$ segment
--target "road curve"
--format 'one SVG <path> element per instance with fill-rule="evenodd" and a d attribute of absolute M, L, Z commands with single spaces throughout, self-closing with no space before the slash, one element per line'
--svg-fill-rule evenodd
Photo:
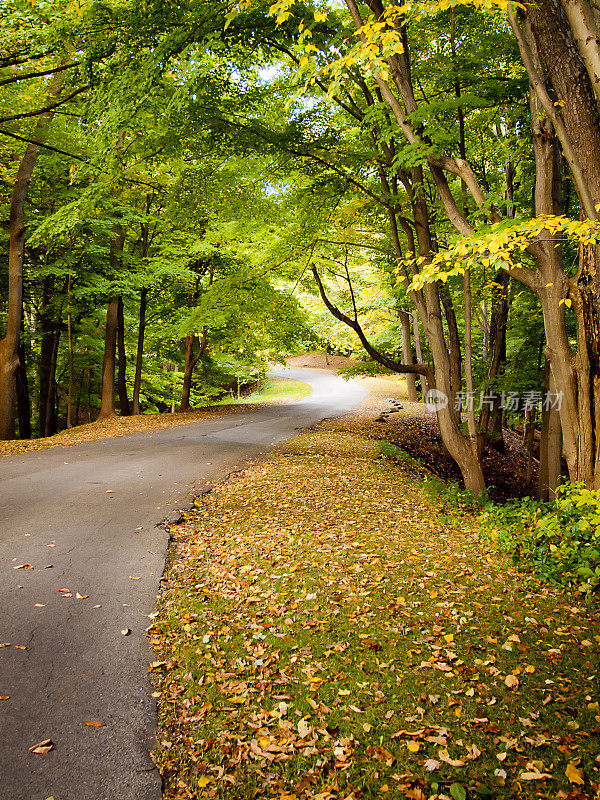
<path fill-rule="evenodd" d="M 190 497 L 274 444 L 294 435 L 295 430 L 359 406 L 366 392 L 359 386 L 318 370 L 280 368 L 273 373 L 311 383 L 313 393 L 303 400 L 287 404 L 257 407 L 220 418 L 64 448 L 59 447 L 0 459 L 0 666 L 0 702 L 0 796 L 8 800 L 153 800 L 161 797 L 160 778 L 148 754 L 154 745 L 156 706 L 146 668 L 153 656 L 144 634 L 155 605 L 169 538 L 157 524 L 190 504 Z M 55 747 L 45 754 L 30 754 L 29 747 L 49 738 Z M 102 722 L 102 727 L 84 725 L 91 721 Z"/>

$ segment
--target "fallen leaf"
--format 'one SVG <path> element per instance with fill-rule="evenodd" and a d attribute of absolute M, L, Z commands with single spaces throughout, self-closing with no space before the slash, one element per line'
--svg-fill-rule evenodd
<path fill-rule="evenodd" d="M 17 566 L 13 566 L 13 569 L 17 570 L 22 569 L 35 569 L 32 565 L 28 563 L 27 563 L 22 564 Z"/>
<path fill-rule="evenodd" d="M 510 674 L 506 676 L 504 683 L 507 687 L 514 690 L 518 689 L 519 683 L 519 679 L 514 675 Z"/>
<path fill-rule="evenodd" d="M 76 595 L 76 599 L 84 599 L 88 598 L 88 595 L 82 595 L 77 592 Z"/>
<path fill-rule="evenodd" d="M 29 748 L 29 752 L 37 754 L 44 754 L 48 752 L 53 749 L 53 743 L 51 739 L 46 739 Z"/>
<path fill-rule="evenodd" d="M 96 728 L 103 727 L 103 723 L 98 721 L 93 720 L 91 721 L 85 721 L 84 724 L 89 727 L 94 727 Z"/>
<path fill-rule="evenodd" d="M 532 772 L 524 772 L 519 775 L 519 780 L 531 781 L 538 780 L 542 780 L 547 779 L 552 777 L 550 774 L 537 771 Z"/>
<path fill-rule="evenodd" d="M 568 765 L 565 771 L 565 774 L 568 779 L 570 783 L 574 783 L 580 785 L 584 783 L 583 773 L 581 769 L 577 769 L 576 762 L 571 761 Z"/>
<path fill-rule="evenodd" d="M 4 701 L 10 699 L 10 696 L 6 695 L 7 696 L 0 696 L 0 701 Z"/>
<path fill-rule="evenodd" d="M 127 628 L 121 630 L 121 634 L 124 636 L 127 636 L 131 634 L 131 629 Z"/>
<path fill-rule="evenodd" d="M 427 771 L 430 772 L 434 771 L 440 768 L 441 764 L 440 762 L 432 758 L 430 758 L 425 762 L 424 766 Z"/>

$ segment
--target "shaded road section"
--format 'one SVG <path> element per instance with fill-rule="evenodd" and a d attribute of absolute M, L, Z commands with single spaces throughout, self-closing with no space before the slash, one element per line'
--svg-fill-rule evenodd
<path fill-rule="evenodd" d="M 168 534 L 156 525 L 188 506 L 192 496 L 273 445 L 294 435 L 295 430 L 353 409 L 365 398 L 362 387 L 318 370 L 278 369 L 275 374 L 311 383 L 312 395 L 293 403 L 252 408 L 215 419 L 64 448 L 58 447 L 0 459 L 0 696 L 10 696 L 0 702 L 0 797 L 12 800 L 155 800 L 161 797 L 160 778 L 150 758 L 156 724 L 156 706 L 146 666 L 154 658 L 144 633 L 150 624 L 168 545 Z M 49 738 L 55 747 L 44 755 L 31 754 L 27 748 Z M 101 722 L 103 727 L 86 726 L 85 722 Z"/>

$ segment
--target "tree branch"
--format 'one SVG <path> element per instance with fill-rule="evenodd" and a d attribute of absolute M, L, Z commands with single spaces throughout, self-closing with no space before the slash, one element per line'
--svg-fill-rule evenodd
<path fill-rule="evenodd" d="M 0 118 L 0 124 L 18 119 L 40 116 L 51 111 L 60 106 L 68 102 L 76 96 L 89 88 L 87 85 L 76 90 L 66 97 L 41 109 L 38 109 L 34 111 L 13 115 L 8 117 Z"/>
<path fill-rule="evenodd" d="M 328 298 L 316 267 L 310 267 L 318 287 L 320 295 L 326 307 L 334 317 L 348 326 L 357 334 L 364 348 L 371 358 L 394 372 L 401 374 L 417 374 L 425 376 L 430 387 L 435 387 L 435 380 L 432 371 L 428 365 L 408 364 L 399 363 L 376 350 L 369 342 L 358 320 L 353 320 L 337 308 Z"/>
<path fill-rule="evenodd" d="M 25 73 L 1 80 L 0 81 L 0 87 L 6 85 L 32 78 L 45 76 L 64 71 L 70 69 L 79 65 L 79 62 L 73 62 L 73 63 L 60 66 L 52 69 L 35 72 Z"/>

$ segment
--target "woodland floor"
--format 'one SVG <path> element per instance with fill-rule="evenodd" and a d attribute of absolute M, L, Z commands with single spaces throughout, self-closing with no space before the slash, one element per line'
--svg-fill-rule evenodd
<path fill-rule="evenodd" d="M 575 800 L 600 799 L 600 622 L 597 605 L 583 596 L 562 592 L 514 570 L 478 534 L 476 519 L 410 458 L 390 461 L 378 439 L 389 436 L 392 424 L 371 422 L 378 400 L 363 413 L 304 432 L 267 459 L 199 498 L 182 523 L 172 528 L 171 562 L 163 578 L 158 617 L 149 634 L 157 656 L 149 668 L 156 680 L 160 725 L 155 757 L 166 782 L 165 798 L 372 800 L 376 798 L 557 798 Z M 404 428 L 422 424 L 412 416 Z"/>

